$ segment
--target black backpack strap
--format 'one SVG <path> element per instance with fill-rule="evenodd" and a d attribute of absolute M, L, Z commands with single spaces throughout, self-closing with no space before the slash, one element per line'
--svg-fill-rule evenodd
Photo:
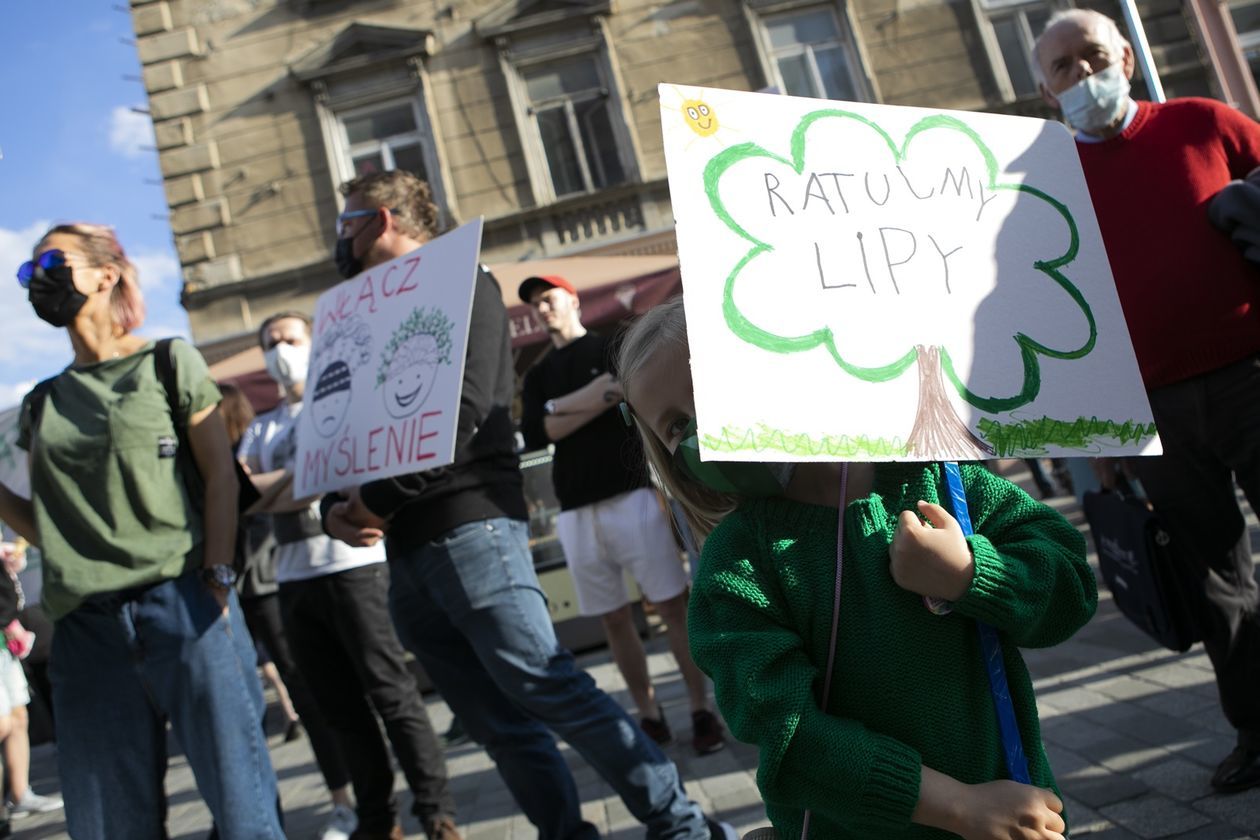
<path fill-rule="evenodd" d="M 154 351 L 157 376 L 165 391 L 173 422 L 182 445 L 186 434 L 186 418 L 182 418 L 178 398 L 178 389 L 174 364 L 172 345 L 174 338 L 164 338 L 156 342 Z"/>
<path fill-rule="evenodd" d="M 180 448 L 193 474 L 199 476 L 195 458 L 188 440 L 188 418 L 180 409 L 172 346 L 174 338 L 164 338 L 155 343 L 155 364 L 157 376 L 165 389 Z M 231 459 L 234 467 L 239 489 L 239 510 L 244 511 L 261 497 L 233 452 Z"/>

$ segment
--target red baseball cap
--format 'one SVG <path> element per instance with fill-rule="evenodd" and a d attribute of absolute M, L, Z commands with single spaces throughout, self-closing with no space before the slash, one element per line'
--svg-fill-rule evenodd
<path fill-rule="evenodd" d="M 557 275 L 531 276 L 522 281 L 518 289 L 518 295 L 523 303 L 530 304 L 530 298 L 540 287 L 561 288 L 576 296 L 578 292 L 569 281 Z"/>

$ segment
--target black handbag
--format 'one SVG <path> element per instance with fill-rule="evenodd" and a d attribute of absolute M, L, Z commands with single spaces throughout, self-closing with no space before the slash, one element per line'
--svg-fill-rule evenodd
<path fill-rule="evenodd" d="M 1175 541 L 1157 513 L 1149 508 L 1145 501 L 1113 491 L 1085 493 L 1084 510 L 1092 532 L 1103 578 L 1117 606 L 1126 617 L 1163 646 L 1177 652 L 1184 652 L 1201 639 L 1187 595 L 1189 587 L 1198 586 L 1193 573 L 1193 557 L 1179 551 Z"/>

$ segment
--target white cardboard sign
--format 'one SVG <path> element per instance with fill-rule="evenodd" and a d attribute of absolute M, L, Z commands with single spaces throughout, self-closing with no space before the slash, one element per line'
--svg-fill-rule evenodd
<path fill-rule="evenodd" d="M 312 353 L 297 437 L 295 492 L 298 497 L 342 489 L 376 479 L 441 467 L 453 461 L 468 330 L 482 231 L 481 218 L 431 241 L 415 251 L 365 271 L 325 292 L 318 300 L 314 315 Z"/>
<path fill-rule="evenodd" d="M 719 460 L 954 460 L 1014 456 L 1155 454 L 1160 447 L 1072 137 L 1061 124 L 1036 119 L 821 100 L 664 84 L 659 89 L 671 198 L 676 219 L 702 456 Z"/>

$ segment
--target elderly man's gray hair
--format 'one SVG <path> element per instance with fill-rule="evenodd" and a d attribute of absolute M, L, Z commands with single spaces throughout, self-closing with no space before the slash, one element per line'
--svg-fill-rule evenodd
<path fill-rule="evenodd" d="M 1042 68 L 1039 53 L 1044 35 L 1058 24 L 1065 22 L 1074 22 L 1087 29 L 1092 28 L 1096 25 L 1100 26 L 1103 39 L 1118 55 L 1122 54 L 1125 47 L 1131 46 L 1113 19 L 1096 11 L 1085 9 L 1072 8 L 1058 11 L 1051 15 L 1042 31 L 1037 37 L 1032 50 L 1032 67 L 1037 81 L 1044 85 L 1046 81 Z"/>

